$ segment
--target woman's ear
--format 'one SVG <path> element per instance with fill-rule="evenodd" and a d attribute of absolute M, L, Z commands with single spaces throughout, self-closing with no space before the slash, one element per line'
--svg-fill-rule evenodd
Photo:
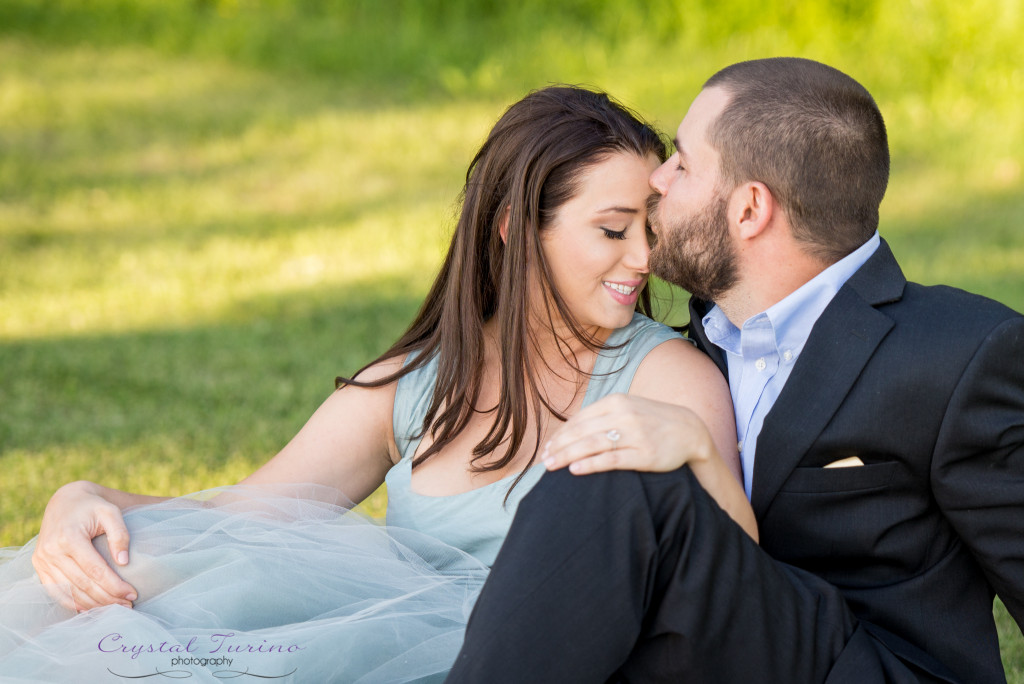
<path fill-rule="evenodd" d="M 771 192 L 765 184 L 760 182 L 748 182 L 737 187 L 733 194 L 733 216 L 738 218 L 737 224 L 740 239 L 749 239 L 760 235 L 770 223 L 774 214 L 774 199 Z"/>
<path fill-rule="evenodd" d="M 501 218 L 499 222 L 499 234 L 504 245 L 507 244 L 508 227 L 510 218 L 510 205 L 503 210 Z"/>

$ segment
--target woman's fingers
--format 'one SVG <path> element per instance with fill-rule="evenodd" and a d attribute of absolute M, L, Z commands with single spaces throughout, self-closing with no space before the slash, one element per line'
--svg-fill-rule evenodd
<path fill-rule="evenodd" d="M 117 507 L 98 497 L 82 495 L 72 487 L 54 496 L 47 508 L 32 562 L 43 583 L 59 585 L 67 583 L 65 589 L 56 588 L 51 592 L 63 605 L 81 610 L 117 603 L 129 607 L 138 596 L 133 588 L 116 573 L 97 550 L 92 540 L 102 534 L 107 534 L 107 546 L 116 562 L 127 561 L 129 535 L 120 511 Z"/>
<path fill-rule="evenodd" d="M 619 469 L 654 471 L 673 470 L 696 458 L 706 458 L 709 449 L 713 449 L 706 427 L 690 410 L 680 406 L 627 395 L 611 395 L 589 406 L 571 418 L 552 435 L 541 457 L 547 468 L 553 470 L 568 466 L 575 475 Z"/>
<path fill-rule="evenodd" d="M 94 546 L 90 535 L 82 535 L 66 539 L 62 546 L 64 553 L 61 569 L 72 581 L 73 589 L 78 589 L 97 605 L 116 603 L 130 607 L 137 595 L 132 586 L 121 578 Z M 97 513 L 100 528 L 95 532 L 107 535 L 108 543 L 112 555 L 116 560 L 123 552 L 127 557 L 128 533 L 119 510 L 102 510 Z M 115 541 L 111 543 L 111 534 Z"/>
<path fill-rule="evenodd" d="M 69 582 L 63 576 L 56 572 L 50 572 L 36 565 L 36 570 L 42 584 L 49 594 L 63 607 L 68 610 L 77 611 Z"/>
<path fill-rule="evenodd" d="M 581 475 L 614 470 L 647 470 L 636 466 L 644 463 L 638 459 L 639 454 L 636 449 L 626 448 L 628 449 L 618 449 L 608 452 L 604 452 L 572 462 L 568 467 L 571 472 L 576 475 Z"/>
<path fill-rule="evenodd" d="M 602 432 L 601 427 L 603 423 L 600 417 L 573 419 L 558 430 L 547 443 L 542 458 L 549 470 L 559 469 L 581 459 L 590 457 L 612 449 L 616 445 L 606 437 L 607 429 Z"/>
<path fill-rule="evenodd" d="M 129 549 L 130 537 L 120 510 L 112 506 L 112 510 L 102 510 L 98 512 L 97 516 L 107 538 L 106 540 L 111 557 L 118 565 L 126 565 L 129 561 Z M 128 585 L 122 581 L 122 584 Z"/>
<path fill-rule="evenodd" d="M 85 543 L 66 539 L 56 550 L 52 547 L 41 557 L 38 550 L 33 557 L 33 562 L 42 582 L 55 585 L 51 592 L 64 606 L 77 610 L 84 610 L 116 603 L 130 608 L 136 595 L 132 587 L 115 573 L 87 539 Z"/>
<path fill-rule="evenodd" d="M 72 571 L 68 574 L 76 578 L 73 580 L 59 568 L 53 567 L 46 571 L 37 566 L 37 572 L 45 590 L 65 608 L 74 611 L 82 611 L 103 605 L 107 605 L 119 602 L 111 597 L 106 602 L 98 601 L 87 591 L 82 587 L 93 585 L 88 577 Z"/>
<path fill-rule="evenodd" d="M 548 469 L 553 470 L 568 466 L 572 472 L 580 474 L 615 469 L 634 469 L 644 461 L 638 461 L 638 436 L 642 428 L 636 419 L 634 408 L 624 395 L 613 395 L 591 405 L 574 416 L 556 431 L 548 442 L 543 459 Z"/>
<path fill-rule="evenodd" d="M 566 443 L 549 449 L 549 456 L 545 461 L 547 468 L 553 470 L 568 466 L 572 472 L 577 473 L 584 472 L 579 469 L 580 464 L 586 461 L 596 461 L 607 465 L 602 470 L 621 468 L 630 468 L 630 456 L 636 456 L 636 450 L 625 446 L 619 447 L 613 445 L 604 432 L 597 431 L 577 437 Z"/>

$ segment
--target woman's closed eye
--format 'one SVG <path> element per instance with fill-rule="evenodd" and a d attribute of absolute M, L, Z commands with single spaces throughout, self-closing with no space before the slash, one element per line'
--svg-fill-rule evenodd
<path fill-rule="evenodd" d="M 622 240 L 626 239 L 626 228 L 619 231 L 612 230 L 601 226 L 601 229 L 604 233 L 607 238 L 617 240 Z"/>

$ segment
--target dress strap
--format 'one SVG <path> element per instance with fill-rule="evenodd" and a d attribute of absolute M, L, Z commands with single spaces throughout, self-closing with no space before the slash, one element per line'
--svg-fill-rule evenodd
<path fill-rule="evenodd" d="M 672 339 L 684 339 L 679 333 L 665 325 L 654 321 L 636 312 L 630 323 L 626 326 L 615 330 L 605 342 L 606 348 L 601 351 L 596 361 L 583 403 L 583 407 L 611 394 L 628 392 L 636 372 L 648 353 L 661 344 Z"/>
<path fill-rule="evenodd" d="M 412 371 L 399 379 L 396 390 L 393 414 L 393 427 L 396 444 L 403 460 L 411 457 L 420 440 L 424 419 L 432 398 L 437 376 L 438 360 L 436 355 L 424 365 Z M 410 363 L 422 352 L 415 351 L 408 353 L 404 366 Z"/>

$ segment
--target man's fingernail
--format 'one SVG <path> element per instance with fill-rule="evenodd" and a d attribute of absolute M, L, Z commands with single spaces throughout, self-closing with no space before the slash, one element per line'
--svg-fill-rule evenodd
<path fill-rule="evenodd" d="M 117 559 L 118 563 L 122 565 L 127 565 L 129 558 L 127 551 L 122 551 L 118 554 Z"/>
<path fill-rule="evenodd" d="M 129 593 L 125 595 L 126 600 L 133 602 L 137 599 L 137 595 L 134 591 Z"/>

